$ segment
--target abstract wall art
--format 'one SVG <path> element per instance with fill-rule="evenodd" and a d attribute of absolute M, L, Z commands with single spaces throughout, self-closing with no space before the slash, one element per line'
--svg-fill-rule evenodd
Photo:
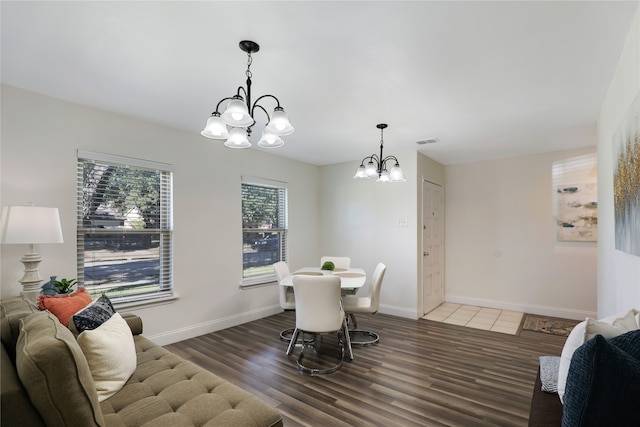
<path fill-rule="evenodd" d="M 640 257 L 640 94 L 638 94 L 619 127 L 613 136 L 613 186 L 615 221 L 615 249 Z"/>
<path fill-rule="evenodd" d="M 574 185 L 562 185 L 557 187 L 557 241 L 590 242 L 597 241 L 597 183 L 579 183 Z"/>

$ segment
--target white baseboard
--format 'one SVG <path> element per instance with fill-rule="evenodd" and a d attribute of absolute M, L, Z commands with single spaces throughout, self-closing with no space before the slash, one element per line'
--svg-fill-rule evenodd
<path fill-rule="evenodd" d="M 400 307 L 388 305 L 381 304 L 379 310 L 380 313 L 385 314 L 411 319 L 417 320 L 419 317 L 416 309 L 412 309 L 404 307 Z"/>
<path fill-rule="evenodd" d="M 279 305 L 274 305 L 257 310 L 238 314 L 224 318 L 198 324 L 153 335 L 145 336 L 158 345 L 162 346 L 185 340 L 245 323 L 273 315 L 283 311 Z"/>
<path fill-rule="evenodd" d="M 473 298 L 459 296 L 447 294 L 444 301 L 452 303 L 471 305 L 498 309 L 515 311 L 546 316 L 577 320 L 583 320 L 587 317 L 597 318 L 597 313 L 588 311 L 571 309 L 567 308 L 515 303 L 502 301 Z"/>

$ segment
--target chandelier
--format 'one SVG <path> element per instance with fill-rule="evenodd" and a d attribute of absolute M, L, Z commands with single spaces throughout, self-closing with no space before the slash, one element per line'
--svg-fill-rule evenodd
<path fill-rule="evenodd" d="M 211 114 L 201 135 L 213 139 L 226 139 L 224 145 L 230 148 L 250 148 L 249 137 L 255 124 L 254 113 L 256 109 L 260 109 L 266 114 L 268 121 L 258 142 L 258 146 L 265 148 L 276 148 L 285 144 L 280 136 L 292 134 L 294 129 L 289 120 L 287 115 L 276 97 L 269 94 L 258 97 L 255 102 L 251 104 L 251 94 L 252 74 L 250 69 L 252 62 L 252 54 L 259 51 L 259 45 L 252 41 L 244 40 L 239 43 L 240 50 L 247 52 L 246 89 L 242 86 L 238 87 L 236 95 L 224 98 L 218 102 L 215 111 Z M 277 104 L 271 115 L 267 111 L 259 102 L 266 98 L 272 98 Z M 224 111 L 221 115 L 219 111 L 221 104 L 229 100 Z"/>
<path fill-rule="evenodd" d="M 391 156 L 383 157 L 383 131 L 389 125 L 385 124 L 378 124 L 376 127 L 380 130 L 381 134 L 380 147 L 380 155 L 374 154 L 363 159 L 354 176 L 357 179 L 367 179 L 374 176 L 378 176 L 377 182 L 404 182 L 405 180 L 404 176 L 397 159 L 395 156 Z M 389 172 L 387 168 L 387 162 L 394 161 L 395 163 Z M 365 161 L 368 161 L 365 167 Z"/>

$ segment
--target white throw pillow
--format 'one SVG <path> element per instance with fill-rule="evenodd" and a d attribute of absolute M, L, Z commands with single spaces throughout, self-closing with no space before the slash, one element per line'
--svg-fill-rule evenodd
<path fill-rule="evenodd" d="M 588 318 L 574 327 L 567 339 L 563 348 L 561 356 L 558 374 L 558 393 L 561 401 L 564 403 L 563 399 L 565 390 L 567 377 L 572 357 L 575 350 L 587 341 L 599 334 L 608 339 L 639 328 L 638 322 L 636 318 L 638 311 L 631 309 L 627 314 L 611 316 L 600 321 L 590 318 Z"/>
<path fill-rule="evenodd" d="M 92 330 L 86 330 L 77 336 L 77 340 L 87 360 L 96 386 L 99 402 L 101 402 L 114 394 L 122 388 L 135 370 L 137 362 L 135 346 L 131 330 L 126 322 L 119 313 L 115 313 L 112 317 L 97 328 Z"/>

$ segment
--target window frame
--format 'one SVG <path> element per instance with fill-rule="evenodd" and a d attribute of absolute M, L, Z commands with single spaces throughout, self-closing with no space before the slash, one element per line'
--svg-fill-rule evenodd
<path fill-rule="evenodd" d="M 173 271 L 173 166 L 168 164 L 146 160 L 82 150 L 77 150 L 77 211 L 76 232 L 77 254 L 77 274 L 78 286 L 84 286 L 88 292 L 96 295 L 100 293 L 100 287 L 85 284 L 85 234 L 92 234 L 134 234 L 138 235 L 157 234 L 160 238 L 158 250 L 159 272 L 157 283 L 160 289 L 150 292 L 144 292 L 128 296 L 109 296 L 114 304 L 125 305 L 150 302 L 175 298 L 174 294 Z M 151 171 L 159 173 L 160 183 L 160 208 L 158 213 L 160 221 L 158 228 L 148 229 L 130 229 L 107 230 L 96 227 L 85 227 L 83 211 L 84 181 L 83 170 L 86 163 L 96 163 L 101 165 L 145 171 Z"/>
<path fill-rule="evenodd" d="M 241 176 L 241 226 L 242 232 L 241 236 L 242 252 L 242 261 L 241 284 L 243 288 L 263 285 L 276 282 L 276 278 L 275 271 L 265 274 L 245 277 L 245 264 L 244 260 L 245 254 L 244 247 L 245 237 L 245 233 L 253 233 L 260 232 L 261 228 L 244 227 L 244 199 L 242 187 L 246 185 L 261 187 L 274 188 L 279 190 L 278 201 L 281 206 L 278 220 L 281 226 L 274 228 L 268 228 L 269 232 L 276 232 L 280 237 L 280 245 L 279 252 L 280 260 L 288 262 L 288 192 L 287 183 L 285 182 L 248 176 Z"/>

